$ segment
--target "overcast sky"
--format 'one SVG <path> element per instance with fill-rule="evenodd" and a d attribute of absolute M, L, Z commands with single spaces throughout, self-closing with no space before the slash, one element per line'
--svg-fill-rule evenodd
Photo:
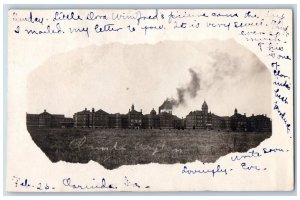
<path fill-rule="evenodd" d="M 91 46 L 55 56 L 48 59 L 28 76 L 27 88 L 28 108 L 28 113 L 40 113 L 46 108 L 50 113 L 63 114 L 70 117 L 76 112 L 88 108 L 102 109 L 110 113 L 127 113 L 133 102 L 137 110 L 143 109 L 144 114 L 148 114 L 153 107 L 156 111 L 166 98 L 178 99 L 177 89 L 185 89 L 184 102 L 179 104 L 172 112 L 180 117 L 185 117 L 191 110 L 201 110 L 202 103 L 205 99 L 211 112 L 221 116 L 232 115 L 236 107 L 240 113 L 253 114 L 266 114 L 270 117 L 271 109 L 271 75 L 268 70 L 251 51 L 232 40 L 205 40 L 201 42 L 176 42 L 168 41 L 155 44 L 149 44 L 129 45 L 117 43 L 101 46 Z M 192 81 L 196 85 L 193 95 L 188 92 Z"/>

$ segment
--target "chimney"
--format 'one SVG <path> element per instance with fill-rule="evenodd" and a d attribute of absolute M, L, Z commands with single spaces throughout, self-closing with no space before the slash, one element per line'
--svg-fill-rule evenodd
<path fill-rule="evenodd" d="M 161 112 L 161 108 L 159 106 L 159 110 L 158 108 L 159 111 L 159 115 Z"/>
<path fill-rule="evenodd" d="M 94 112 L 94 108 L 92 108 L 92 112 Z"/>
<path fill-rule="evenodd" d="M 44 109 L 44 112 L 46 112 L 46 109 Z"/>
<path fill-rule="evenodd" d="M 246 116 L 246 113 L 244 113 L 244 116 Z"/>
<path fill-rule="evenodd" d="M 87 108 L 85 108 L 85 111 L 87 111 Z"/>
<path fill-rule="evenodd" d="M 142 114 L 142 109 L 140 111 Z"/>

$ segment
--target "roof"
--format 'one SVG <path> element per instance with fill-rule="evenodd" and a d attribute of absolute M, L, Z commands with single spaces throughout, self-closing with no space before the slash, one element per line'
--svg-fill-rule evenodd
<path fill-rule="evenodd" d="M 45 111 L 39 114 L 40 115 L 51 115 L 51 114 Z"/>
<path fill-rule="evenodd" d="M 85 108 L 85 110 L 77 112 L 76 114 L 89 114 L 90 112 L 90 110 L 86 110 Z"/>
<path fill-rule="evenodd" d="M 231 118 L 246 118 L 244 119 L 248 118 L 246 116 L 239 113 L 237 113 L 233 115 L 232 114 Z"/>
<path fill-rule="evenodd" d="M 270 118 L 264 115 L 254 115 L 256 116 L 251 116 L 248 118 L 261 119 L 270 119 Z"/>
<path fill-rule="evenodd" d="M 230 117 L 228 116 L 221 116 L 221 118 L 226 119 L 230 119 Z"/>
<path fill-rule="evenodd" d="M 109 115 L 108 114 L 108 113 L 101 109 L 99 109 L 99 110 L 94 113 L 103 114 Z"/>
<path fill-rule="evenodd" d="M 221 117 L 212 113 L 211 115 L 214 117 L 221 118 Z"/>
<path fill-rule="evenodd" d="M 142 115 L 142 112 L 139 112 L 135 110 L 132 110 L 127 113 L 129 114 L 137 114 Z"/>
<path fill-rule="evenodd" d="M 204 115 L 203 111 L 197 110 L 196 111 L 192 111 L 188 114 L 191 115 Z"/>
<path fill-rule="evenodd" d="M 153 109 L 155 108 L 153 108 L 150 113 L 150 114 L 155 115 L 156 115 L 156 111 Z"/>

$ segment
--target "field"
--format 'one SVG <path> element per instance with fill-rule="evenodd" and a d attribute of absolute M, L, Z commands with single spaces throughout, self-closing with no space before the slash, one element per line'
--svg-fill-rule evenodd
<path fill-rule="evenodd" d="M 36 144 L 48 157 L 53 162 L 57 162 L 61 160 L 74 163 L 87 163 L 92 159 L 108 169 L 114 169 L 123 165 L 146 164 L 151 162 L 164 164 L 183 163 L 191 162 L 198 160 L 205 162 L 214 162 L 220 157 L 232 152 L 245 152 L 251 148 L 258 146 L 262 141 L 271 136 L 271 133 L 247 133 L 198 130 L 142 130 L 120 129 L 78 129 L 74 128 L 64 129 L 47 129 L 37 128 L 28 130 L 32 138 Z"/>

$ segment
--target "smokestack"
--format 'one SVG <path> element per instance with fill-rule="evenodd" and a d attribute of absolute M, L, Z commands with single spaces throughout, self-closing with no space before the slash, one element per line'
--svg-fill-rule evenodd
<path fill-rule="evenodd" d="M 200 75 L 196 72 L 193 69 L 189 68 L 189 72 L 191 77 L 190 82 L 186 84 L 186 85 L 182 87 L 176 88 L 177 92 L 177 97 L 175 98 L 167 98 L 160 107 L 159 112 L 160 113 L 161 113 L 161 109 L 164 111 L 168 110 L 172 110 L 173 107 L 178 107 L 186 104 L 186 97 L 187 95 L 191 97 L 191 98 L 195 98 L 197 96 L 198 92 L 200 89 Z M 169 112 L 170 114 L 170 111 L 166 111 Z"/>

